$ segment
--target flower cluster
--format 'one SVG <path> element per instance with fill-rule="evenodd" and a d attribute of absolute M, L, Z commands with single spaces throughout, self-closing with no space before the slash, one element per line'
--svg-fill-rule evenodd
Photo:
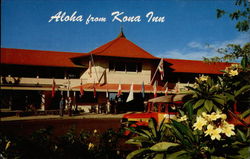
<path fill-rule="evenodd" d="M 205 76 L 203 75 L 198 78 L 197 77 L 195 78 L 197 82 L 206 82 L 208 80 L 209 76 Z"/>
<path fill-rule="evenodd" d="M 216 139 L 219 140 L 221 139 L 221 135 L 224 134 L 228 137 L 230 137 L 233 135 L 235 135 L 234 129 L 234 125 L 232 124 L 230 124 L 226 121 L 225 121 L 227 117 L 226 114 L 222 114 L 222 113 L 218 111 L 219 112 L 214 112 L 209 115 L 204 112 L 203 111 L 202 116 L 198 116 L 196 120 L 196 123 L 193 124 L 194 130 L 203 130 L 205 134 L 205 136 L 209 135 L 213 141 L 214 140 Z"/>
<path fill-rule="evenodd" d="M 231 66 L 230 67 L 226 67 L 225 72 L 229 77 L 237 76 L 241 70 L 242 68 L 243 67 L 239 64 L 231 64 Z"/>

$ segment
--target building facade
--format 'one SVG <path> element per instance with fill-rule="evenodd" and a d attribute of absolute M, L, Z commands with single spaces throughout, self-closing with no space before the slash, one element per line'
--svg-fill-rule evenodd
<path fill-rule="evenodd" d="M 18 109 L 25 110 L 27 105 L 31 105 L 38 109 L 44 110 L 49 109 L 59 109 L 59 102 L 61 97 L 73 97 L 75 105 L 86 107 L 86 106 L 101 105 L 105 104 L 107 100 L 119 102 L 122 110 L 126 111 L 131 110 L 143 110 L 143 102 L 157 95 L 163 95 L 166 93 L 177 93 L 185 91 L 185 86 L 193 84 L 195 78 L 202 74 L 214 76 L 220 75 L 222 70 L 230 64 L 226 63 L 218 63 L 208 64 L 201 61 L 170 59 L 162 59 L 152 55 L 135 44 L 126 38 L 122 30 L 117 38 L 87 53 L 76 53 L 47 51 L 1 48 L 1 108 L 14 110 Z M 129 102 L 125 102 L 133 84 L 134 101 Z M 52 95 L 52 89 L 55 89 L 55 96 Z M 117 96 L 118 90 L 122 93 L 119 97 Z M 162 70 L 159 69 L 161 64 Z"/>

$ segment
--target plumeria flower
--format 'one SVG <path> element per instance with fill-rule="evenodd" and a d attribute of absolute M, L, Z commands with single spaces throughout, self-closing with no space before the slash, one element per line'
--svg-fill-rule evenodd
<path fill-rule="evenodd" d="M 213 135 L 212 134 L 214 130 L 214 126 L 210 124 L 207 126 L 207 130 L 205 132 L 205 136 L 209 135 Z"/>
<path fill-rule="evenodd" d="M 208 118 L 208 114 L 206 112 L 202 112 L 202 114 L 203 118 L 207 119 Z"/>
<path fill-rule="evenodd" d="M 227 118 L 226 114 L 221 114 L 221 119 L 226 120 Z"/>
<path fill-rule="evenodd" d="M 186 121 L 187 120 L 187 116 L 185 115 L 180 118 L 176 120 L 179 122 Z"/>
<path fill-rule="evenodd" d="M 220 114 L 213 112 L 212 114 L 208 115 L 208 119 L 212 121 L 214 121 L 220 118 Z"/>
<path fill-rule="evenodd" d="M 93 148 L 94 148 L 94 144 L 90 142 L 88 146 L 88 150 L 89 150 Z"/>
<path fill-rule="evenodd" d="M 233 124 L 229 124 L 225 121 L 224 121 L 222 129 L 222 133 L 223 133 L 228 137 L 232 137 L 230 136 L 235 135 L 235 132 L 233 131 L 234 129 L 234 125 Z"/>
<path fill-rule="evenodd" d="M 242 68 L 241 65 L 237 64 L 231 64 L 230 68 L 233 69 L 237 69 Z"/>
<path fill-rule="evenodd" d="M 9 141 L 6 143 L 5 150 L 6 150 L 10 147 L 11 143 L 11 141 Z"/>
<path fill-rule="evenodd" d="M 209 76 L 206 76 L 202 75 L 199 79 L 202 81 L 207 81 Z"/>
<path fill-rule="evenodd" d="M 202 130 L 202 127 L 207 124 L 207 120 L 206 120 L 202 117 L 198 116 L 197 119 L 196 124 L 195 122 L 193 126 L 195 131 L 197 128 L 198 130 Z"/>
<path fill-rule="evenodd" d="M 238 71 L 236 70 L 230 70 L 229 72 L 229 76 L 232 76 L 230 77 L 238 75 Z"/>
<path fill-rule="evenodd" d="M 220 134 L 222 130 L 221 128 L 216 128 L 218 129 L 213 129 L 210 136 L 211 136 L 211 139 L 214 140 L 216 139 L 219 140 L 221 139 L 221 135 Z"/>

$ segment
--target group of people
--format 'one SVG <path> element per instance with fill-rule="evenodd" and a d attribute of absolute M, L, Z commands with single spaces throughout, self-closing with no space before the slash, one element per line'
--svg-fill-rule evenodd
<path fill-rule="evenodd" d="M 59 115 L 62 117 L 63 116 L 65 107 L 67 108 L 68 114 L 70 116 L 72 116 L 72 106 L 73 104 L 72 99 L 73 98 L 69 97 L 65 99 L 63 98 L 65 97 L 62 97 L 59 104 L 59 110 L 60 108 Z"/>

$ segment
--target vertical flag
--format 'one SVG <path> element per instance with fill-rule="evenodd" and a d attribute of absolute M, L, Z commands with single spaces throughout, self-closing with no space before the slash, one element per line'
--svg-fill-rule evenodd
<path fill-rule="evenodd" d="M 55 90 L 56 84 L 54 79 L 53 78 L 52 89 L 52 99 L 55 95 Z"/>
<path fill-rule="evenodd" d="M 69 99 L 70 95 L 70 91 L 69 93 L 70 89 L 70 79 L 68 77 L 68 81 L 67 92 L 67 96 Z"/>
<path fill-rule="evenodd" d="M 157 97 L 157 79 L 154 83 L 154 87 L 153 85 L 154 91 L 154 98 Z"/>
<path fill-rule="evenodd" d="M 145 96 L 145 91 L 144 80 L 142 83 L 141 93 L 142 91 L 142 97 L 144 100 Z"/>
<path fill-rule="evenodd" d="M 134 99 L 133 86 L 133 82 L 131 85 L 129 94 L 127 99 L 126 102 L 129 102 L 133 100 Z"/>
<path fill-rule="evenodd" d="M 166 97 L 168 94 L 168 87 L 166 87 L 165 94 Z"/>
<path fill-rule="evenodd" d="M 81 78 L 80 89 L 80 96 L 81 98 L 84 94 L 84 90 L 82 84 L 82 80 Z"/>
<path fill-rule="evenodd" d="M 108 88 L 108 84 L 106 82 L 106 96 L 107 100 L 109 97 Z"/>
<path fill-rule="evenodd" d="M 164 76 L 164 69 L 163 65 L 164 67 L 163 59 L 162 57 L 158 66 L 158 70 L 159 70 L 161 76 L 161 80 L 163 80 Z"/>
<path fill-rule="evenodd" d="M 96 97 L 96 92 L 95 83 L 94 81 L 93 88 L 93 95 L 95 99 Z"/>
<path fill-rule="evenodd" d="M 96 97 L 96 90 L 95 85 L 93 89 L 95 89 L 93 91 L 93 95 L 95 99 Z"/>
<path fill-rule="evenodd" d="M 107 90 L 106 88 L 106 98 L 109 98 L 108 88 Z"/>
<path fill-rule="evenodd" d="M 89 69 L 88 67 L 89 71 L 88 73 L 90 77 L 92 77 L 92 60 L 89 60 Z"/>
<path fill-rule="evenodd" d="M 176 94 L 177 93 L 179 92 L 179 83 L 180 82 L 176 83 L 175 90 Z"/>
<path fill-rule="evenodd" d="M 118 98 L 122 93 L 121 84 L 119 83 L 117 96 Z"/>

